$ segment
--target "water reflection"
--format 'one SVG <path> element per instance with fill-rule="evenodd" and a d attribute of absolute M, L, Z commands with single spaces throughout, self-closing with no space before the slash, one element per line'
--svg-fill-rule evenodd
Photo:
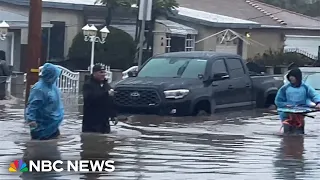
<path fill-rule="evenodd" d="M 304 136 L 300 136 L 299 135 L 295 136 L 283 136 L 283 137 L 280 144 L 274 165 L 276 170 L 276 174 L 277 178 L 280 178 L 284 180 L 293 180 L 298 179 L 298 177 L 304 174 L 305 174 L 305 167 L 306 165 L 304 157 Z"/>
<path fill-rule="evenodd" d="M 86 160 L 90 159 L 95 160 L 106 160 L 110 159 L 110 154 L 109 154 L 113 149 L 115 147 L 115 143 L 113 139 L 109 137 L 108 136 L 88 133 L 83 133 L 81 136 L 81 149 L 82 151 L 80 153 L 81 159 L 86 159 Z"/>
<path fill-rule="evenodd" d="M 28 162 L 30 160 L 36 161 L 37 160 L 49 160 L 52 162 L 56 160 L 61 160 L 61 153 L 59 150 L 57 140 L 43 141 L 39 141 L 31 140 L 24 145 L 25 147 L 23 158 L 24 162 Z M 36 172 L 27 172 L 22 174 L 21 177 L 24 180 L 45 180 L 43 179 L 50 180 L 55 180 L 62 176 L 57 172 L 52 171 L 50 172 L 42 172 L 44 173 Z"/>
<path fill-rule="evenodd" d="M 109 160 L 113 160 L 111 156 L 110 157 L 110 152 L 114 149 L 115 145 L 115 142 L 111 138 L 107 136 L 90 133 L 83 133 L 81 136 L 81 150 L 80 155 L 82 160 L 102 160 L 106 161 Z M 94 180 L 98 179 L 102 176 L 107 176 L 108 174 L 107 172 L 103 173 L 98 173 L 94 172 L 96 173 L 83 173 L 83 175 L 81 179 L 90 180 Z"/>

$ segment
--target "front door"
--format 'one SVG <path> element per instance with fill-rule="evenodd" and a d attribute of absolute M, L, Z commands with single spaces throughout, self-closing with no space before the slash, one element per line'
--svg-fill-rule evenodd
<path fill-rule="evenodd" d="M 230 83 L 230 79 L 226 79 L 222 80 L 214 81 L 212 83 L 213 99 L 215 101 L 216 107 L 217 108 L 223 108 L 227 106 L 228 104 L 232 103 L 232 99 L 230 98 L 231 94 L 231 93 L 229 90 Z M 212 65 L 212 76 L 217 73 L 228 73 L 224 59 L 217 59 Z"/>
<path fill-rule="evenodd" d="M 251 81 L 250 77 L 246 74 L 245 69 L 243 66 L 242 60 L 238 58 L 228 58 L 227 57 L 226 62 L 229 72 L 231 84 L 230 90 L 232 95 L 232 102 L 235 106 L 239 106 L 250 105 L 251 103 L 252 92 Z"/>

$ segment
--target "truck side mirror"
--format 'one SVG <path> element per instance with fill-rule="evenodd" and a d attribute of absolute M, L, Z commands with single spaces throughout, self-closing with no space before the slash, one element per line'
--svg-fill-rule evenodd
<path fill-rule="evenodd" d="M 129 71 L 128 73 L 128 77 L 136 77 L 137 75 L 137 71 Z"/>

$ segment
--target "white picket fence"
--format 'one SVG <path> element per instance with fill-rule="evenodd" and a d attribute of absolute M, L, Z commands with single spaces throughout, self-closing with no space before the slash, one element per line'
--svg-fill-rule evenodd
<path fill-rule="evenodd" d="M 111 83 L 113 79 L 112 78 L 113 75 L 111 71 L 110 66 L 106 66 L 106 78 L 108 81 L 108 83 Z"/>
<path fill-rule="evenodd" d="M 312 54 L 304 50 L 297 48 L 285 48 L 284 51 L 286 53 L 290 52 L 294 52 L 305 56 L 311 59 L 316 60 L 318 59 L 318 56 L 314 54 Z"/>
<path fill-rule="evenodd" d="M 58 65 L 55 65 L 62 70 L 62 73 L 59 78 L 57 82 L 57 85 L 62 92 L 71 92 L 78 93 L 79 91 L 80 72 L 74 72 L 62 66 Z M 107 66 L 106 73 L 106 78 L 110 84 L 112 81 L 112 73 L 110 67 L 111 66 Z M 26 82 L 26 74 L 24 74 L 24 82 Z M 38 68 L 40 69 L 39 75 L 41 72 L 42 66 Z"/>
<path fill-rule="evenodd" d="M 62 72 L 58 79 L 57 84 L 57 85 L 63 93 L 64 92 L 72 92 L 77 93 L 79 92 L 79 88 L 80 74 L 79 72 L 74 72 L 62 66 L 56 65 L 58 68 L 62 70 Z M 39 67 L 40 73 L 41 75 L 41 71 L 43 67 L 42 65 L 41 67 Z"/>
<path fill-rule="evenodd" d="M 56 65 L 58 68 L 62 70 L 62 72 L 58 79 L 57 84 L 57 85 L 62 92 L 74 93 L 78 93 L 79 91 L 79 90 L 80 72 L 74 72 L 62 66 Z M 39 75 L 41 74 L 41 71 L 43 67 L 42 65 L 39 69 L 40 70 Z M 24 74 L 24 82 L 26 82 L 26 74 Z"/>

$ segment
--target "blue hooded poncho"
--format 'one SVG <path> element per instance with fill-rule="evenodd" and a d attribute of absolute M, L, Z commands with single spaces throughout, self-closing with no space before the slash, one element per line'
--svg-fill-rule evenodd
<path fill-rule="evenodd" d="M 298 81 L 297 85 L 294 85 L 290 83 L 285 85 L 279 89 L 275 99 L 275 104 L 278 108 L 282 108 L 288 106 L 288 105 L 293 106 L 309 106 L 313 103 L 317 103 L 316 104 L 320 103 L 320 95 L 315 89 L 308 85 L 302 82 L 302 74 L 300 70 L 301 69 L 293 69 L 288 73 L 287 77 L 288 81 L 290 76 L 294 76 L 297 80 Z M 287 113 L 280 112 L 279 114 L 282 121 L 286 120 L 288 117 Z"/>
<path fill-rule="evenodd" d="M 26 110 L 25 117 L 27 122 L 35 121 L 37 124 L 37 128 L 30 130 L 33 136 L 33 139 L 44 139 L 48 138 L 58 131 L 58 129 L 63 119 L 64 113 L 64 109 L 63 104 L 61 98 L 61 93 L 59 89 L 56 84 L 57 80 L 61 73 L 61 70 L 54 65 L 46 62 L 42 68 L 40 78 L 38 82 L 31 89 Z"/>

